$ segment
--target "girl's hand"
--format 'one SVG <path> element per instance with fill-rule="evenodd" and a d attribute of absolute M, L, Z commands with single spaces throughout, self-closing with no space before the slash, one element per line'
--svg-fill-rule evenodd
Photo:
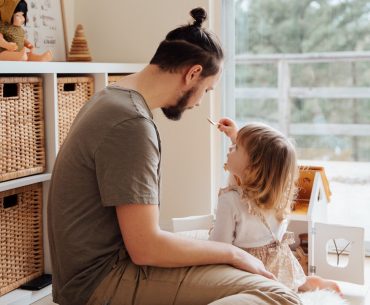
<path fill-rule="evenodd" d="M 262 261 L 245 251 L 241 249 L 236 247 L 236 252 L 237 250 L 235 261 L 232 265 L 236 268 L 247 271 L 252 273 L 261 275 L 273 280 L 276 280 L 276 277 L 271 272 L 267 271 Z"/>
<path fill-rule="evenodd" d="M 218 128 L 220 131 L 225 133 L 225 135 L 229 137 L 233 144 L 235 144 L 238 130 L 238 128 L 235 122 L 229 118 L 221 118 L 218 123 L 219 123 Z"/>

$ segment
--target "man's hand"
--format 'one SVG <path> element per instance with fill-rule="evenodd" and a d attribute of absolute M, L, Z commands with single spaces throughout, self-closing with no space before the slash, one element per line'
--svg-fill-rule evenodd
<path fill-rule="evenodd" d="M 235 257 L 235 261 L 232 265 L 236 268 L 247 271 L 252 273 L 261 275 L 267 277 L 267 278 L 276 280 L 276 277 L 270 272 L 266 270 L 264 265 L 261 260 L 260 260 L 247 252 L 241 249 L 235 247 L 235 252 L 236 250 Z"/>

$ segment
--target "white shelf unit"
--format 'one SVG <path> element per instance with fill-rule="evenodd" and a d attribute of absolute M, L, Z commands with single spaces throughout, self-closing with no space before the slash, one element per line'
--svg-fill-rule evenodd
<path fill-rule="evenodd" d="M 108 85 L 108 78 L 110 74 L 127 74 L 137 72 L 144 68 L 145 64 L 135 63 L 92 63 L 70 62 L 20 62 L 0 61 L 0 76 L 38 76 L 43 78 L 43 100 L 44 104 L 45 136 L 46 170 L 44 173 L 3 182 L 0 182 L 0 191 L 4 191 L 39 182 L 43 182 L 43 226 L 44 258 L 44 267 L 45 273 L 51 273 L 51 269 L 48 238 L 47 234 L 46 211 L 49 183 L 53 167 L 58 151 L 58 121 L 57 78 L 59 74 L 90 76 L 94 77 L 94 88 L 95 92 L 99 91 Z M 30 304 L 45 296 L 43 293 L 37 294 L 31 294 L 19 289 L 0 297 L 0 305 L 22 304 L 25 305 Z"/>

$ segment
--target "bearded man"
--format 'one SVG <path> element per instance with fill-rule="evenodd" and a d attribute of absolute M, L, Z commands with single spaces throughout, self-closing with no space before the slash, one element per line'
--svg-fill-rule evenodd
<path fill-rule="evenodd" d="M 178 120 L 183 112 L 199 104 L 204 94 L 213 89 L 220 77 L 223 61 L 223 51 L 216 38 L 202 27 L 207 13 L 200 7 L 191 11 L 194 22 L 172 30 L 160 44 L 152 60 L 142 71 L 127 76 L 117 83 L 97 93 L 81 110 L 77 116 L 60 150 L 54 167 L 49 194 L 48 211 L 48 227 L 53 274 L 53 300 L 61 305 L 114 305 L 227 304 L 299 304 L 299 299 L 292 291 L 272 279 L 272 274 L 266 271 L 262 262 L 237 247 L 225 243 L 187 239 L 159 229 L 159 202 L 161 149 L 159 134 L 151 111 L 159 107 L 169 119 Z"/>

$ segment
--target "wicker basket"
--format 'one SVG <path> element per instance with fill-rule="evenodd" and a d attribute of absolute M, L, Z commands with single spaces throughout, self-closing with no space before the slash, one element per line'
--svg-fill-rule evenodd
<path fill-rule="evenodd" d="M 44 124 L 42 85 L 42 79 L 38 77 L 0 77 L 0 182 L 43 172 L 45 168 Z"/>
<path fill-rule="evenodd" d="M 58 77 L 58 123 L 59 145 L 61 145 L 66 137 L 73 122 L 76 116 L 84 104 L 89 101 L 93 94 L 94 90 L 94 81 L 93 77 L 89 77 Z"/>
<path fill-rule="evenodd" d="M 118 81 L 128 74 L 110 74 L 108 77 L 108 85 L 110 85 Z"/>
<path fill-rule="evenodd" d="M 6 191 L 0 193 L 0 296 L 39 276 L 43 273 L 44 264 L 43 259 L 42 220 L 42 187 L 41 183 L 35 184 Z"/>

